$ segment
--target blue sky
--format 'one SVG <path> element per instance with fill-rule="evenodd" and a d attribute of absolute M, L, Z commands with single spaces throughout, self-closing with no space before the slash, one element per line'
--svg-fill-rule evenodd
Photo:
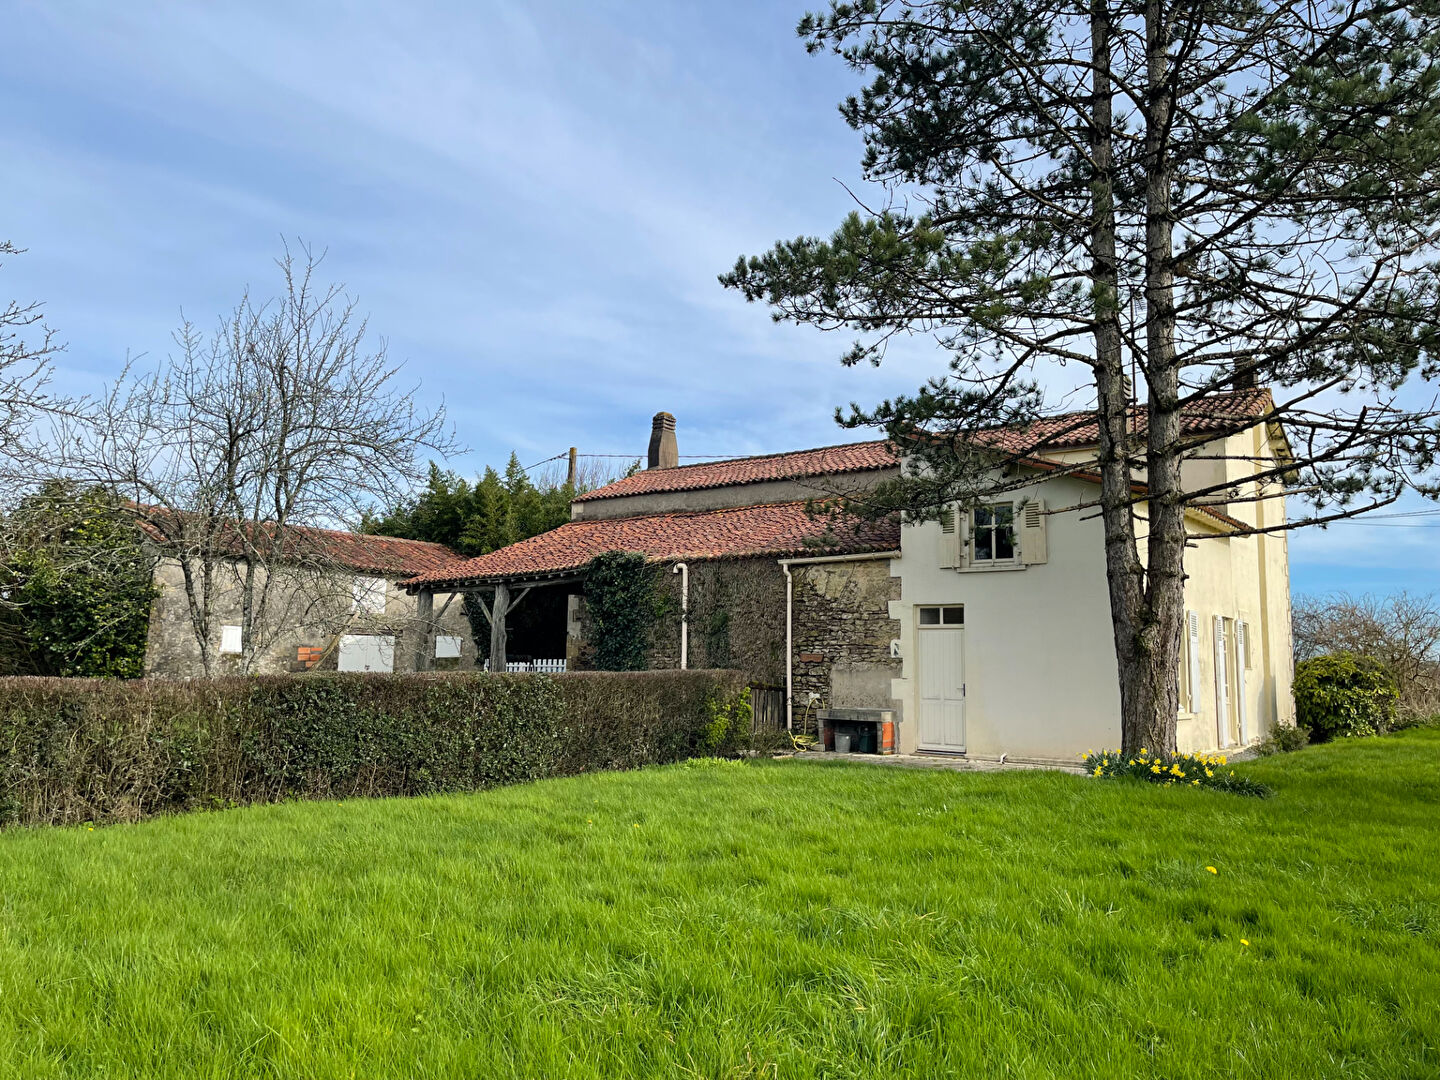
<path fill-rule="evenodd" d="M 766 311 L 720 289 L 715 275 L 781 237 L 828 231 L 853 204 L 840 184 L 858 181 L 859 143 L 834 110 L 854 79 L 834 58 L 807 57 L 792 30 L 804 3 L 589 2 L 215 5 L 130 2 L 7 3 L 2 125 L 4 236 L 30 251 L 0 271 L 4 296 L 47 301 L 47 318 L 68 344 L 57 381 L 71 392 L 95 392 L 132 353 L 164 355 L 181 314 L 207 325 L 247 287 L 269 295 L 282 236 L 327 249 L 326 277 L 344 282 L 432 404 L 444 400 L 470 453 L 453 464 L 467 471 L 518 452 L 527 465 L 575 445 L 590 453 L 642 453 L 654 411 L 677 414 L 681 453 L 738 455 L 850 440 L 831 420 L 835 406 L 912 389 L 944 361 L 927 342 L 910 342 L 880 369 L 840 367 L 845 338 L 771 323 Z M 1295 590 L 1427 588 L 1438 567 L 1436 531 L 1390 525 L 1345 525 L 1292 539 Z"/>

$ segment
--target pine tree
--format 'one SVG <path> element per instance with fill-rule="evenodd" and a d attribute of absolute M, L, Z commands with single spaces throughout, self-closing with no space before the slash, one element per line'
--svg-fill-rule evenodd
<path fill-rule="evenodd" d="M 840 110 L 864 141 L 864 174 L 888 191 L 888 206 L 850 215 L 828 240 L 802 237 L 739 263 L 721 282 L 771 306 L 776 318 L 859 334 L 843 362 L 880 361 L 896 336 L 921 333 L 940 341 L 950 364 L 916 394 L 849 411 L 844 423 L 881 426 L 919 467 L 857 510 L 937 517 L 945 507 L 1024 487 L 1005 452 L 971 438 L 976 429 L 1025 422 L 1051 411 L 1060 366 L 1085 372 L 1100 429 L 1094 460 L 1068 465 L 1097 472 L 1125 751 L 1174 749 L 1186 546 L 1207 538 L 1187 531 L 1186 511 L 1253 497 L 1278 508 L 1239 536 L 1327 522 L 1390 504 L 1407 492 L 1436 496 L 1437 408 L 1422 382 L 1436 377 L 1440 319 L 1440 5 L 1435 1 L 1294 5 L 1245 0 L 1135 0 L 1126 3 L 965 0 L 901 3 L 861 0 L 804 17 L 798 28 L 810 52 L 832 51 L 869 80 Z M 1258 418 L 1225 411 L 1221 393 L 1254 382 L 1276 391 L 1259 422 L 1285 426 L 1293 460 L 1258 455 L 1244 463 L 1250 486 L 1187 480 L 1183 467 L 1200 450 L 1182 435 L 1182 418 L 1214 405 L 1214 437 L 1246 429 Z M 1132 424 L 1128 370 L 1141 379 L 1148 423 Z M 1283 522 L 1278 506 L 1287 498 L 1303 512 Z"/>

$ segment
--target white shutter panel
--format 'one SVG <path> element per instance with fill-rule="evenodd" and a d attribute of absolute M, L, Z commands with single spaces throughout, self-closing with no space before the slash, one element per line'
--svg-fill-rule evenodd
<path fill-rule="evenodd" d="M 1217 714 L 1217 745 L 1221 747 L 1228 745 L 1228 715 L 1229 709 L 1226 646 L 1224 620 L 1222 616 L 1214 616 L 1215 683 Z"/>
<path fill-rule="evenodd" d="M 1201 705 L 1200 684 L 1200 621 L 1197 611 L 1186 611 L 1187 621 L 1188 647 L 1187 653 L 1188 667 L 1188 711 L 1193 714 L 1199 714 Z"/>
<path fill-rule="evenodd" d="M 960 524 L 960 511 L 956 505 L 952 504 L 943 509 L 940 519 L 940 534 L 939 567 L 944 568 L 957 568 L 961 565 L 960 552 L 961 545 Z"/>
<path fill-rule="evenodd" d="M 1048 562 L 1047 518 L 1044 501 L 1039 499 L 1031 499 L 1025 503 L 1022 509 L 1019 533 L 1021 563 L 1025 565 L 1040 564 Z"/>
<path fill-rule="evenodd" d="M 1234 628 L 1235 644 L 1237 711 L 1241 745 L 1249 742 L 1246 683 L 1247 627 L 1243 620 L 1236 619 Z"/>

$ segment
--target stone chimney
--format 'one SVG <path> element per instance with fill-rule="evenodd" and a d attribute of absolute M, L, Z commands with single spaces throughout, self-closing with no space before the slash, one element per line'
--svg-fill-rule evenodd
<path fill-rule="evenodd" d="M 675 432 L 676 422 L 674 416 L 667 412 L 659 412 L 654 416 L 648 451 L 648 469 L 659 469 L 672 468 L 678 466 L 678 450 Z"/>

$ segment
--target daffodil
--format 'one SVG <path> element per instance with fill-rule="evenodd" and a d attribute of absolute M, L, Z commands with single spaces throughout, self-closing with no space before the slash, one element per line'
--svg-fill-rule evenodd
<path fill-rule="evenodd" d="M 1214 875 L 1218 875 L 1218 870 L 1213 866 L 1207 865 L 1204 869 Z"/>

